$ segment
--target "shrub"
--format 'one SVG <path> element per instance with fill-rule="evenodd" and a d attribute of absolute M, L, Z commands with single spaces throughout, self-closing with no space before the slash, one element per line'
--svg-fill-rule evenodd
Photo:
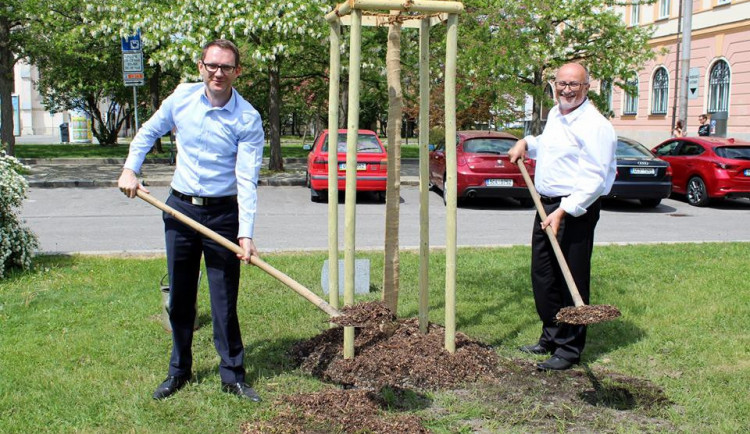
<path fill-rule="evenodd" d="M 33 254 L 38 247 L 38 241 L 36 235 L 29 229 L 22 226 L 19 213 L 16 209 L 21 206 L 28 187 L 28 183 L 22 174 L 28 171 L 28 167 L 20 163 L 16 158 L 6 155 L 5 151 L 0 150 L 0 278 L 5 277 L 7 271 L 16 266 L 24 270 L 30 268 Z"/>

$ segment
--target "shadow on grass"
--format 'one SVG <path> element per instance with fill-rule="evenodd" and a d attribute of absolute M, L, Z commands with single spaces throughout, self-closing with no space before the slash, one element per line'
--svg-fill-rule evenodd
<path fill-rule="evenodd" d="M 34 257 L 31 269 L 27 270 L 21 270 L 16 267 L 6 271 L 6 275 L 3 279 L 3 282 L 13 282 L 19 279 L 31 276 L 43 274 L 51 269 L 58 269 L 69 268 L 77 263 L 77 260 L 75 256 L 71 255 L 57 254 L 59 255 L 41 255 Z"/>
<path fill-rule="evenodd" d="M 618 410 L 633 410 L 637 408 L 652 410 L 663 408 L 671 404 L 662 389 L 644 380 L 626 377 L 611 377 L 602 376 L 602 381 L 597 377 L 587 364 L 582 365 L 586 375 L 592 383 L 593 389 L 581 392 L 579 396 L 582 400 L 593 406 L 602 406 Z"/>

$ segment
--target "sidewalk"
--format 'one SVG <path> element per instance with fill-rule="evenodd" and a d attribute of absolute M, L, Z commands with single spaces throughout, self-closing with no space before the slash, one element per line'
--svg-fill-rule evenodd
<path fill-rule="evenodd" d="M 25 176 L 31 188 L 60 188 L 83 187 L 95 188 L 116 187 L 118 179 L 121 173 L 124 160 L 118 159 L 21 159 L 21 162 L 31 167 L 31 173 Z M 284 159 L 284 172 L 270 173 L 266 170 L 262 171 L 258 184 L 262 186 L 305 186 L 306 160 L 298 158 Z M 147 160 L 142 167 L 141 179 L 145 186 L 169 186 L 175 168 L 165 160 Z M 418 185 L 418 162 L 414 160 L 402 160 L 401 181 L 402 185 Z M 268 160 L 264 158 L 263 168 L 268 168 Z"/>

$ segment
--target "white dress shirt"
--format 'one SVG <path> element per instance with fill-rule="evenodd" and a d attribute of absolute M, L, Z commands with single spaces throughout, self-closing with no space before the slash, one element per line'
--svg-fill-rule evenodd
<path fill-rule="evenodd" d="M 141 128 L 131 143 L 128 157 L 124 166 L 138 173 L 147 153 L 158 139 L 177 127 L 176 135 L 178 151 L 175 171 L 171 184 L 175 190 L 190 196 L 215 197 L 237 195 L 239 207 L 239 228 L 238 237 L 252 238 L 257 204 L 257 184 L 263 156 L 264 134 L 259 113 L 233 89 L 229 101 L 222 107 L 212 107 L 205 94 L 205 84 L 201 83 L 180 84 L 171 95 L 165 99 L 159 109 Z"/>
<path fill-rule="evenodd" d="M 529 157 L 536 160 L 535 175 L 535 186 L 540 194 L 552 197 L 564 196 L 560 206 L 566 213 L 576 217 L 585 214 L 587 208 L 601 196 L 609 193 L 616 175 L 616 162 L 615 153 L 617 142 L 617 136 L 611 123 L 603 117 L 587 98 L 581 105 L 567 115 L 562 115 L 557 105 L 550 110 L 545 128 L 541 135 L 525 137 Z"/>

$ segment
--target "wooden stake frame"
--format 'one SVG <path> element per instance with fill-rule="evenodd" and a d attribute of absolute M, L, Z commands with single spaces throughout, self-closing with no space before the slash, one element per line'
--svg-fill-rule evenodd
<path fill-rule="evenodd" d="M 419 322 L 421 331 L 426 334 L 428 321 L 429 214 L 428 204 L 429 184 L 428 164 L 429 128 L 429 31 L 432 26 L 447 22 L 445 73 L 445 138 L 447 173 L 445 190 L 446 200 L 445 339 L 445 350 L 455 353 L 456 247 L 456 214 L 457 210 L 456 159 L 456 69 L 457 47 L 457 15 L 465 10 L 462 2 L 429 0 L 350 0 L 340 4 L 324 17 L 331 25 L 329 99 L 329 150 L 337 148 L 340 59 L 340 25 L 351 26 L 350 36 L 346 174 L 344 246 L 344 305 L 352 305 L 354 300 L 355 264 L 356 182 L 356 147 L 358 135 L 360 107 L 361 27 L 388 25 L 390 10 L 424 14 L 419 16 L 402 15 L 402 28 L 420 28 L 420 120 L 419 150 L 420 168 L 420 223 Z M 337 165 L 330 162 L 336 155 L 329 152 L 328 184 L 329 188 L 329 290 L 330 304 L 338 308 L 338 281 L 332 277 L 338 275 L 338 220 Z M 344 359 L 354 358 L 354 327 L 344 327 Z"/>

